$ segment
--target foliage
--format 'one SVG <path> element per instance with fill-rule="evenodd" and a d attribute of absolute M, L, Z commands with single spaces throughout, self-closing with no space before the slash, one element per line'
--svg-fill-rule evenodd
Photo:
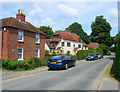
<path fill-rule="evenodd" d="M 91 39 L 92 42 L 96 42 L 100 44 L 104 44 L 108 46 L 111 46 L 113 44 L 113 40 L 110 35 L 111 27 L 111 25 L 105 20 L 107 19 L 104 19 L 102 15 L 98 16 L 97 16 L 95 20 L 95 22 L 92 22 L 91 27 L 92 28 Z"/>
<path fill-rule="evenodd" d="M 12 60 L 8 59 L 2 59 L 2 68 L 9 70 L 17 70 L 15 71 L 24 70 L 30 70 L 34 69 L 38 67 L 45 66 L 47 65 L 47 61 L 53 57 L 51 55 L 50 57 L 36 58 L 32 58 L 20 61 L 15 61 L 13 62 Z"/>
<path fill-rule="evenodd" d="M 96 50 L 97 53 L 101 53 L 104 54 L 102 49 L 101 49 L 99 46 Z"/>
<path fill-rule="evenodd" d="M 79 50 L 77 53 L 77 60 L 81 60 L 86 58 L 88 55 L 88 54 L 92 53 L 92 49 L 91 51 L 87 50 Z"/>
<path fill-rule="evenodd" d="M 111 46 L 109 50 L 112 52 L 115 52 L 116 50 L 114 49 L 116 49 L 114 45 L 112 48 Z"/>
<path fill-rule="evenodd" d="M 47 50 L 45 50 L 45 56 L 49 55 L 49 51 Z"/>
<path fill-rule="evenodd" d="M 118 37 L 116 48 L 116 55 L 115 64 L 117 69 L 116 72 L 117 70 L 116 75 L 118 80 L 120 81 L 120 34 Z"/>
<path fill-rule="evenodd" d="M 104 44 L 100 44 L 99 46 L 101 49 L 102 51 L 103 49 L 103 54 L 106 54 L 109 48 L 108 46 Z"/>
<path fill-rule="evenodd" d="M 82 28 L 81 24 L 80 24 L 76 22 L 75 22 L 70 25 L 69 26 L 69 27 L 71 31 L 71 33 L 74 33 L 78 35 L 84 42 L 88 44 L 89 42 L 90 44 L 90 40 L 87 34 L 87 33 L 84 32 Z"/>
<path fill-rule="evenodd" d="M 54 32 L 53 31 L 51 27 L 49 26 L 39 26 L 41 27 L 37 28 L 46 34 L 45 37 L 45 39 L 50 39 Z"/>

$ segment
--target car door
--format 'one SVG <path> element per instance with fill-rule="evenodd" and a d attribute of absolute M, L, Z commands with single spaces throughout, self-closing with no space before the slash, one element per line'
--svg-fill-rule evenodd
<path fill-rule="evenodd" d="M 71 57 L 69 56 L 68 55 L 69 66 L 73 66 L 73 62 Z"/>

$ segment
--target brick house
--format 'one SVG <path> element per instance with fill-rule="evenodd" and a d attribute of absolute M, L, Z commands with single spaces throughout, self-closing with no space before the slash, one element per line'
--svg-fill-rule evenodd
<path fill-rule="evenodd" d="M 1 21 L 2 25 L 0 25 L 0 58 L 6 59 L 10 59 L 14 61 L 17 60 L 21 60 L 26 59 L 32 57 L 39 57 L 37 58 L 45 56 L 45 44 L 44 40 L 45 38 L 45 34 L 41 31 L 35 27 L 30 23 L 25 21 L 25 16 L 23 10 L 19 9 L 18 12 L 18 14 L 16 14 L 16 18 L 10 17 L 2 19 L 0 19 L 0 23 Z"/>

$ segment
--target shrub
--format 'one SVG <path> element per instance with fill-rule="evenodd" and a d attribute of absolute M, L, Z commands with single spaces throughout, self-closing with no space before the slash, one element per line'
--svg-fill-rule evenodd
<path fill-rule="evenodd" d="M 104 44 L 100 44 L 99 46 L 101 50 L 102 49 L 103 50 L 103 54 L 106 54 L 108 50 L 108 46 Z"/>
<path fill-rule="evenodd" d="M 89 54 L 92 52 L 88 50 L 79 50 L 77 53 L 77 60 L 81 60 L 86 58 L 88 55 Z"/>
<path fill-rule="evenodd" d="M 35 57 L 30 59 L 34 62 L 34 67 L 36 68 L 41 66 L 40 58 L 37 58 Z"/>
<path fill-rule="evenodd" d="M 120 35 L 119 35 L 116 46 L 116 56 L 115 63 L 117 71 L 116 73 L 118 73 L 116 75 L 118 80 L 120 81 Z"/>
<path fill-rule="evenodd" d="M 49 51 L 47 50 L 45 50 L 45 56 L 49 55 Z"/>

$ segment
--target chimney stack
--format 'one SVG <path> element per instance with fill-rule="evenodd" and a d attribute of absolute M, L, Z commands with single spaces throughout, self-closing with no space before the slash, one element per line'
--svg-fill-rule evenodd
<path fill-rule="evenodd" d="M 66 30 L 69 34 L 70 32 L 70 28 L 66 28 Z"/>
<path fill-rule="evenodd" d="M 16 18 L 24 22 L 25 22 L 25 17 L 24 10 L 20 9 L 18 10 L 18 14 L 16 14 Z"/>

